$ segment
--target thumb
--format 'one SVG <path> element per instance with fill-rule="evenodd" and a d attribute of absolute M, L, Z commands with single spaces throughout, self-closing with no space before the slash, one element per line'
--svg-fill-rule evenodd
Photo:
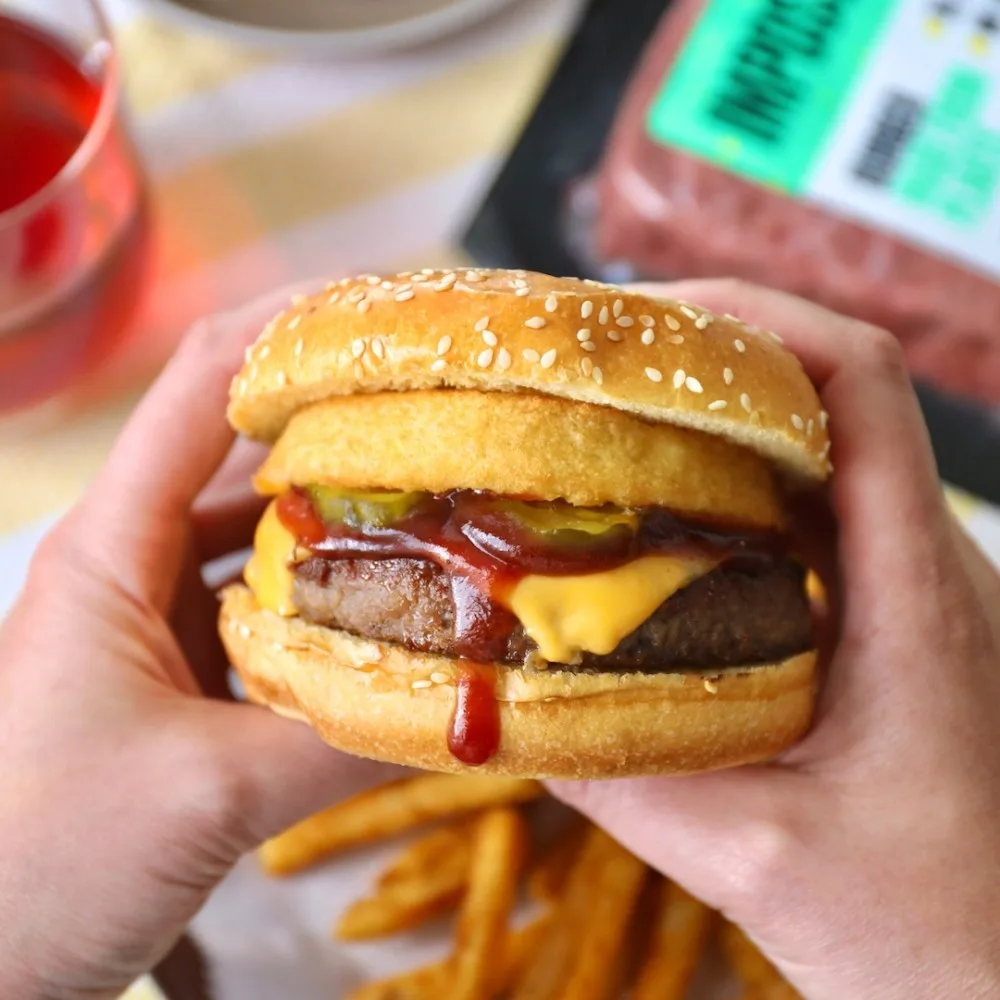
<path fill-rule="evenodd" d="M 599 782 L 550 782 L 550 792 L 585 815 L 647 863 L 714 908 L 741 922 L 752 924 L 760 914 L 756 908 L 772 878 L 783 871 L 802 849 L 798 835 L 803 822 L 814 813 L 815 788 L 808 777 L 776 766 L 762 765 L 692 776 L 629 779 Z"/>
<path fill-rule="evenodd" d="M 215 759 L 216 782 L 222 790 L 212 811 L 223 835 L 245 852 L 312 813 L 371 788 L 406 775 L 405 769 L 347 755 L 325 744 L 308 725 L 254 705 L 192 700 L 191 706 L 197 716 L 188 725 L 202 733 L 211 732 L 211 756 Z"/>

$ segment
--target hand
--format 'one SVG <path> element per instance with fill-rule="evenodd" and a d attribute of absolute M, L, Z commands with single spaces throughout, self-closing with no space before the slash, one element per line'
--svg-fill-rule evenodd
<path fill-rule="evenodd" d="M 245 311 L 200 322 L 133 415 L 92 488 L 42 542 L 20 599 L 0 632 L 0 995 L 22 1000 L 113 997 L 166 953 L 211 891 L 242 853 L 296 820 L 387 775 L 385 770 L 328 749 L 306 726 L 224 698 L 226 663 L 216 633 L 216 600 L 202 583 L 199 568 L 205 562 L 248 545 L 262 504 L 249 491 L 248 475 L 260 457 L 257 449 L 239 446 L 216 475 L 233 439 L 224 419 L 228 386 L 247 346 L 288 295 Z"/>
<path fill-rule="evenodd" d="M 558 785 L 554 791 L 605 827 L 640 856 L 742 925 L 808 1000 L 908 1000 L 1000 997 L 1000 578 L 946 510 L 923 422 L 896 341 L 886 333 L 787 296 L 728 281 L 684 282 L 659 291 L 779 331 L 817 386 L 830 416 L 835 471 L 829 491 L 829 509 L 815 504 L 801 527 L 831 597 L 831 616 L 822 629 L 826 673 L 815 725 L 807 739 L 773 764 L 693 777 Z"/>

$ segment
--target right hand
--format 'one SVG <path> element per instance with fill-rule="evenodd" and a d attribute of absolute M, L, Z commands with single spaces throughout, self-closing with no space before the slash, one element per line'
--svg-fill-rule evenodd
<path fill-rule="evenodd" d="M 804 741 L 774 763 L 699 776 L 553 785 L 556 793 L 597 821 L 637 854 L 741 925 L 795 986 L 811 1000 L 907 1000 L 1000 997 L 1000 577 L 946 509 L 924 423 L 897 343 L 888 333 L 790 297 L 732 281 L 678 283 L 653 290 L 779 331 L 815 383 L 829 412 L 835 467 L 828 504 L 811 511 L 806 527 L 814 561 L 830 594 L 830 618 L 823 626 L 826 674 L 813 730 Z"/>

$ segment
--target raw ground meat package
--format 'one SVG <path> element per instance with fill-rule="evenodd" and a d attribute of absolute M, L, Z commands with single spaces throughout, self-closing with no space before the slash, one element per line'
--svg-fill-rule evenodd
<path fill-rule="evenodd" d="M 534 211 L 534 227 L 552 223 L 562 245 L 546 255 L 551 267 L 576 270 L 609 280 L 731 275 L 788 290 L 887 327 L 902 339 L 914 376 L 953 394 L 994 407 L 1000 405 L 1000 8 L 998 0 L 690 0 L 614 3 L 594 1 L 536 114 L 572 148 L 554 151 L 554 140 L 528 128 L 508 167 L 519 165 L 517 178 L 501 176 L 491 197 L 502 200 L 506 183 L 536 184 L 558 200 L 557 212 Z M 497 219 L 486 206 L 467 240 L 474 253 L 497 257 Z M 529 266 L 522 232 L 503 255 L 515 266 Z M 527 180 L 530 157 L 543 177 Z"/>

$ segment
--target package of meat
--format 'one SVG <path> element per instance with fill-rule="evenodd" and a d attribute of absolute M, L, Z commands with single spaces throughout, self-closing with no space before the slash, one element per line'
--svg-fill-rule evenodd
<path fill-rule="evenodd" d="M 670 8 L 649 44 L 616 119 L 597 179 L 597 205 L 591 244 L 603 272 L 652 277 L 735 276 L 788 290 L 886 327 L 902 340 L 914 374 L 961 394 L 993 405 L 1000 401 L 1000 3 L 996 0 L 680 0 Z"/>

